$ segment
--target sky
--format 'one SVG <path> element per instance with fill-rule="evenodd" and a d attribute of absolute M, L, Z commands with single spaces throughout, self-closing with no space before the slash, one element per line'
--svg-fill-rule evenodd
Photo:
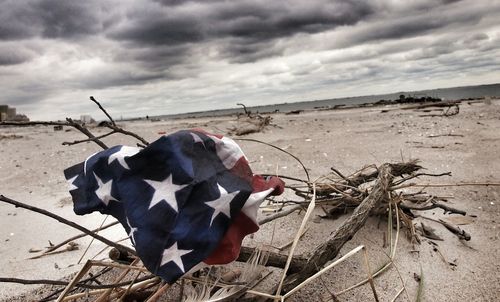
<path fill-rule="evenodd" d="M 202 1 L 156 0 L 143 1 L 121 0 L 52 1 L 46 0 L 0 0 L 0 104 L 8 104 L 34 120 L 54 120 L 90 114 L 97 119 L 106 118 L 88 98 L 93 95 L 116 118 L 167 114 L 237 107 L 236 103 L 258 105 L 459 86 L 498 83 L 500 78 L 500 1 L 476 0 L 469 1 L 437 0 L 374 0 L 370 1 L 304 0 L 273 1 L 249 0 L 206 0 Z"/>

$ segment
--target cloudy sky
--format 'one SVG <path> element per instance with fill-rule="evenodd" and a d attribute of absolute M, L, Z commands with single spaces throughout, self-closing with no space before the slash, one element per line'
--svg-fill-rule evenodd
<path fill-rule="evenodd" d="M 255 105 L 339 97 L 500 82 L 500 1 L 476 0 L 375 0 L 371 1 L 309 0 L 274 1 L 270 0 L 198 1 L 164 0 L 137 1 L 113 0 L 60 1 L 40 0 L 0 0 L 0 102 L 13 106 L 33 119 L 62 119 L 67 116 L 77 117 L 84 112 L 100 119 L 104 118 L 88 99 L 90 95 L 98 98 L 115 118 L 176 113 L 233 107 L 239 102 Z"/>

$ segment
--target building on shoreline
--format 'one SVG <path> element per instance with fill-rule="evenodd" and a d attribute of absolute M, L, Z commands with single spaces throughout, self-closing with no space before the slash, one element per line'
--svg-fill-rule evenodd
<path fill-rule="evenodd" d="M 22 114 L 17 114 L 16 108 L 14 107 L 10 107 L 7 105 L 0 105 L 0 121 L 29 121 L 29 119 L 26 115 Z"/>

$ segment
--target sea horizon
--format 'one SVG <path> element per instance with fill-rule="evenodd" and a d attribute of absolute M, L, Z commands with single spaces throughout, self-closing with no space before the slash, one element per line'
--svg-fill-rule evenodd
<path fill-rule="evenodd" d="M 246 105 L 247 109 L 254 113 L 269 113 L 278 112 L 285 113 L 300 110 L 328 109 L 344 107 L 356 106 L 364 104 L 372 104 L 384 100 L 397 100 L 401 94 L 407 97 L 421 98 L 426 97 L 439 98 L 443 100 L 454 100 L 475 99 L 479 98 L 500 96 L 500 83 L 488 84 L 452 87 L 411 91 L 400 91 L 391 93 L 345 97 L 303 101 L 278 103 L 274 104 L 250 106 Z M 243 113 L 243 107 L 235 104 L 235 107 L 201 111 L 195 111 L 175 114 L 149 115 L 148 118 L 153 119 L 167 119 L 190 118 L 232 115 L 232 114 Z M 138 120 L 146 118 L 142 116 L 122 119 L 125 120 Z"/>

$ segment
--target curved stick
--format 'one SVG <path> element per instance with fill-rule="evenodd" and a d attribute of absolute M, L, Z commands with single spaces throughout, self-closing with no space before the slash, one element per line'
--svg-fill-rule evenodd
<path fill-rule="evenodd" d="M 283 149 L 269 143 L 264 142 L 256 139 L 235 138 L 234 140 L 244 141 L 248 141 L 260 143 L 274 148 L 279 150 L 289 155 L 299 162 L 299 163 L 302 167 L 307 177 L 308 183 L 310 183 L 310 177 L 306 167 L 305 166 L 299 158 L 291 153 Z"/>
<path fill-rule="evenodd" d="M 0 195 L 0 201 L 2 201 L 14 205 L 14 206 L 24 208 L 31 211 L 39 213 L 52 218 L 62 223 L 79 230 L 88 235 L 108 245 L 116 248 L 121 251 L 126 251 L 136 256 L 136 251 L 132 249 L 114 242 L 101 236 L 96 234 L 90 230 L 80 225 L 66 219 L 60 216 L 43 209 L 42 209 L 22 203 L 9 198 L 2 195 Z"/>

